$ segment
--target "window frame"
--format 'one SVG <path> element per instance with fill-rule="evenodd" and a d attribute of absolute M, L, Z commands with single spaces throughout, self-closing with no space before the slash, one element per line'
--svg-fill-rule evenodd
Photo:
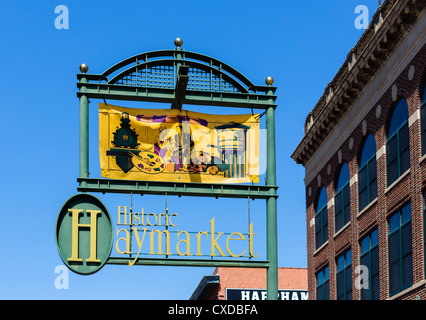
<path fill-rule="evenodd" d="M 379 246 L 378 235 L 378 227 L 376 226 L 363 237 L 361 238 L 359 243 L 360 247 L 360 264 L 366 266 L 368 270 L 368 289 L 360 288 L 360 300 L 380 300 L 380 292 L 379 290 L 380 286 L 378 280 L 380 276 Z M 375 283 L 374 281 L 377 276 L 377 287 L 374 287 L 374 291 L 377 295 L 377 299 L 373 299 L 373 287 Z M 376 243 L 373 243 L 373 233 L 376 233 L 377 236 Z M 366 250 L 363 245 L 365 240 L 368 240 L 368 244 Z M 362 262 L 365 257 L 368 261 L 368 265 L 366 265 Z M 373 261 L 377 261 L 377 266 L 373 266 Z M 377 270 L 377 273 L 373 273 L 372 270 Z M 368 297 L 365 296 L 368 295 Z"/>
<path fill-rule="evenodd" d="M 320 190 L 317 201 L 317 207 L 315 211 L 315 231 L 314 229 L 315 235 L 315 250 L 319 249 L 322 245 L 328 241 L 328 207 L 327 209 L 328 203 L 327 192 L 325 186 L 323 186 Z M 325 204 L 323 204 L 319 209 L 319 202 L 323 189 L 325 193 Z M 320 234 L 321 241 L 322 242 L 318 243 L 317 238 L 317 234 Z M 317 220 L 318 217 L 320 219 L 319 232 L 317 232 L 318 225 Z"/>
<path fill-rule="evenodd" d="M 411 202 L 409 202 L 388 216 L 388 257 L 389 291 L 389 296 L 392 296 L 412 286 L 413 282 L 413 266 L 412 255 L 413 251 L 412 244 L 412 228 L 411 223 L 412 219 Z M 410 250 L 408 254 L 403 253 L 405 243 L 403 237 L 403 229 L 407 228 L 409 225 L 409 242 Z M 399 271 L 396 275 L 399 284 L 396 289 L 392 290 L 393 272 L 393 266 L 398 262 L 397 268 Z M 410 268 L 411 272 L 404 272 L 404 260 L 408 258 L 411 260 Z M 403 222 L 403 210 L 407 208 L 409 205 L 410 218 Z M 397 240 L 398 248 L 392 248 L 392 237 L 397 235 Z M 393 222 L 391 220 L 396 217 L 394 221 L 398 221 L 398 225 L 393 231 L 391 226 Z M 399 257 L 394 261 L 390 261 L 393 258 L 392 251 L 397 251 Z M 410 280 L 404 284 L 404 275 L 408 275 L 410 276 Z"/>
<path fill-rule="evenodd" d="M 327 265 L 321 269 L 315 274 L 316 282 L 316 300 L 330 300 L 329 276 L 329 266 Z M 318 299 L 319 293 L 320 291 L 322 299 Z M 319 280 L 321 274 L 321 280 L 321 284 Z"/>
<path fill-rule="evenodd" d="M 334 220 L 335 233 L 342 229 L 346 224 L 350 222 L 351 216 L 351 212 L 350 189 L 350 180 L 349 167 L 346 161 L 340 168 L 338 176 L 336 180 L 336 186 L 334 200 Z M 348 175 L 347 179 L 342 186 L 339 186 L 338 183 L 340 180 L 341 175 L 344 167 L 347 167 L 347 171 Z M 338 217 L 339 213 L 341 215 L 341 219 L 339 220 Z M 338 204 L 342 204 L 340 208 L 338 208 Z M 338 226 L 339 221 L 342 223 Z M 343 199 L 340 202 L 339 198 Z M 345 212 L 347 208 L 348 212 Z"/>
<path fill-rule="evenodd" d="M 352 255 L 351 257 L 352 252 L 350 248 L 344 252 L 338 256 L 337 255 L 336 262 L 336 300 L 352 300 Z M 343 261 L 343 265 L 340 269 L 340 261 Z M 340 289 L 342 284 L 343 292 L 338 292 L 342 289 Z M 343 284 L 339 283 L 343 280 Z"/>
<path fill-rule="evenodd" d="M 422 156 L 426 155 L 426 76 L 423 82 L 423 86 L 420 98 L 420 124 L 421 144 L 421 156 Z"/>
<path fill-rule="evenodd" d="M 387 187 L 388 187 L 406 172 L 410 167 L 410 148 L 409 144 L 408 109 L 408 105 L 406 99 L 400 98 L 396 103 L 393 109 L 392 113 L 387 130 L 386 151 L 386 173 Z M 404 103 L 407 110 L 407 117 L 395 130 L 391 135 L 389 135 L 390 125 L 395 114 L 395 110 L 399 107 L 400 103 Z M 404 170 L 402 167 L 402 154 L 408 150 L 408 167 Z M 396 139 L 396 156 L 391 158 L 390 145 L 393 139 Z M 390 170 L 391 165 L 394 165 L 395 160 L 396 162 L 397 174 L 395 178 L 391 177 Z M 407 141 L 401 139 L 401 135 L 406 126 L 407 133 Z M 407 147 L 401 151 L 401 142 L 407 142 Z M 389 162 L 390 158 L 393 161 Z"/>
<path fill-rule="evenodd" d="M 368 206 L 373 200 L 377 198 L 377 170 L 376 147 L 376 143 L 374 135 L 371 132 L 366 138 L 362 147 L 361 152 L 359 158 L 359 162 L 360 164 L 358 172 L 358 204 L 359 212 Z M 365 163 L 361 164 L 362 156 L 364 149 L 367 145 L 368 140 L 371 135 L 374 145 L 374 153 L 370 157 L 365 160 Z M 365 169 L 366 175 L 366 180 L 365 187 L 361 189 L 361 180 L 360 176 Z M 362 200 L 361 193 L 365 191 L 367 196 L 367 200 L 365 204 L 361 203 Z M 371 172 L 371 168 L 374 162 L 375 171 L 373 179 Z M 374 196 L 372 196 L 372 189 L 374 188 Z M 375 183 L 375 189 L 374 187 Z"/>
<path fill-rule="evenodd" d="M 422 191 L 422 209 L 423 227 L 423 246 L 424 262 L 425 267 L 426 265 L 426 194 L 425 196 L 426 191 L 424 188 Z M 424 276 L 426 279 L 426 266 L 424 269 Z"/>

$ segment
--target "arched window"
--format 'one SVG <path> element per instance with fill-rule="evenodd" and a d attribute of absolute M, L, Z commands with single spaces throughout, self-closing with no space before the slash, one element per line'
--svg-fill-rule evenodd
<path fill-rule="evenodd" d="M 421 88 L 421 109 L 420 107 L 421 113 L 421 147 L 422 155 L 426 155 L 426 79 L 423 86 L 423 88 Z"/>
<path fill-rule="evenodd" d="M 388 130 L 388 137 L 386 147 L 387 171 L 387 186 L 391 185 L 396 180 L 407 170 L 409 169 L 409 144 L 408 121 L 408 107 L 405 100 L 401 99 L 396 105 L 393 111 Z"/>
<path fill-rule="evenodd" d="M 359 212 L 363 209 L 372 201 L 377 197 L 377 180 L 376 157 L 376 145 L 375 140 L 373 134 L 369 134 L 366 139 L 364 143 L 360 158 L 358 176 L 359 207 Z"/>
<path fill-rule="evenodd" d="M 335 211 L 335 233 L 339 230 L 350 221 L 350 202 L 349 179 L 349 171 L 347 163 L 344 163 L 341 168 L 337 182 L 337 185 L 335 193 L 335 201 L 334 205 Z"/>
<path fill-rule="evenodd" d="M 315 244 L 317 249 L 328 240 L 328 225 L 327 202 L 327 196 L 325 187 L 322 187 L 318 198 L 315 216 Z"/>

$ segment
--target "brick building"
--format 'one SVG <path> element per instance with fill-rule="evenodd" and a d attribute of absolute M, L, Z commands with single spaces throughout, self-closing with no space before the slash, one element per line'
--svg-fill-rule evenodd
<path fill-rule="evenodd" d="M 218 267 L 213 271 L 212 275 L 206 276 L 202 279 L 189 300 L 266 300 L 267 296 L 266 283 L 266 269 L 256 268 L 238 268 Z M 307 272 L 307 268 L 288 268 L 278 267 L 278 278 L 279 300 L 307 300 L 308 296 L 307 287 L 308 289 Z"/>
<path fill-rule="evenodd" d="M 426 29 L 425 0 L 387 0 L 375 13 L 368 28 L 348 55 L 346 60 L 306 119 L 304 136 L 291 157 L 305 168 L 308 263 L 308 286 L 310 299 L 366 299 L 426 299 L 425 227 L 426 165 L 426 108 L 425 104 L 426 54 Z"/>

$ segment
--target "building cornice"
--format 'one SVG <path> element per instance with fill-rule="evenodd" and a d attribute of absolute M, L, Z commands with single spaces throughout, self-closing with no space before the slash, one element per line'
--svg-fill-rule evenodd
<path fill-rule="evenodd" d="M 382 6 L 376 11 L 369 26 L 355 46 L 349 53 L 346 60 L 333 79 L 327 86 L 323 94 L 312 111 L 308 115 L 305 122 L 305 135 L 291 156 L 299 164 L 305 165 L 309 160 L 325 138 L 335 128 L 339 121 L 357 98 L 376 72 L 387 60 L 399 42 L 403 39 L 423 13 L 426 6 L 424 0 L 386 0 Z"/>

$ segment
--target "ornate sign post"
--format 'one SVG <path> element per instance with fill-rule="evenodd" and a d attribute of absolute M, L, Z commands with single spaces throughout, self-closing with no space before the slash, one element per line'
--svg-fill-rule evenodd
<path fill-rule="evenodd" d="M 232 67 L 216 59 L 198 53 L 182 50 L 182 39 L 176 38 L 176 49 L 146 52 L 126 59 L 114 65 L 101 74 L 88 74 L 88 65 L 82 64 L 77 78 L 78 96 L 80 103 L 80 132 L 78 194 L 66 201 L 57 218 L 56 239 L 59 254 L 66 265 L 72 270 L 81 274 L 90 274 L 96 272 L 106 264 L 141 265 L 254 267 L 267 269 L 267 283 L 268 299 L 274 300 L 278 299 L 277 204 L 276 166 L 275 151 L 275 89 L 271 76 L 266 79 L 266 86 L 257 86 Z M 125 256 L 115 257 L 110 256 L 113 245 L 114 230 L 108 210 L 99 200 L 87 192 L 191 196 L 229 198 L 266 199 L 267 241 L 267 261 L 256 260 L 252 250 L 253 232 L 252 225 L 247 235 L 236 232 L 228 235 L 225 249 L 212 240 L 218 239 L 214 218 L 210 222 L 211 230 L 199 233 L 196 237 L 199 251 L 201 236 L 211 236 L 211 258 L 217 252 L 223 257 L 227 251 L 229 259 L 189 259 L 189 234 L 183 231 L 178 232 L 176 250 L 179 258 L 170 258 L 171 250 L 169 230 L 162 231 L 154 229 L 158 225 L 176 226 L 173 215 L 136 213 L 128 212 L 127 207 L 119 208 L 118 226 L 127 226 L 129 230 L 120 228 L 116 245 L 117 251 Z M 101 99 L 106 103 L 99 106 L 99 111 L 104 123 L 99 125 L 106 130 L 106 136 L 100 136 L 102 178 L 89 178 L 89 99 Z M 259 152 L 254 140 L 258 131 L 258 119 L 266 114 L 267 150 L 266 185 L 257 184 L 259 168 L 247 161 Z M 181 110 L 183 105 L 232 107 L 263 111 L 263 115 L 244 115 L 234 117 L 209 115 Z M 170 110 L 141 109 L 136 111 L 129 109 L 107 105 L 106 100 L 119 100 L 170 103 Z M 157 254 L 162 253 L 166 258 L 146 258 L 138 256 L 146 236 L 151 242 L 151 251 L 156 252 L 153 244 L 156 238 L 159 243 Z M 230 240 L 247 240 L 250 246 L 250 259 L 243 260 L 231 247 Z M 192 136 L 185 138 L 194 132 L 208 132 L 207 138 L 214 142 L 198 150 Z M 137 255 L 126 255 L 131 251 L 128 247 L 132 237 L 129 232 L 135 237 L 139 250 Z M 184 146 L 170 144 L 175 138 L 180 140 Z M 160 248 L 164 234 L 165 252 Z M 125 250 L 119 248 L 118 242 L 124 243 Z M 157 137 L 151 134 L 161 130 Z M 187 250 L 182 253 L 185 242 Z"/>

